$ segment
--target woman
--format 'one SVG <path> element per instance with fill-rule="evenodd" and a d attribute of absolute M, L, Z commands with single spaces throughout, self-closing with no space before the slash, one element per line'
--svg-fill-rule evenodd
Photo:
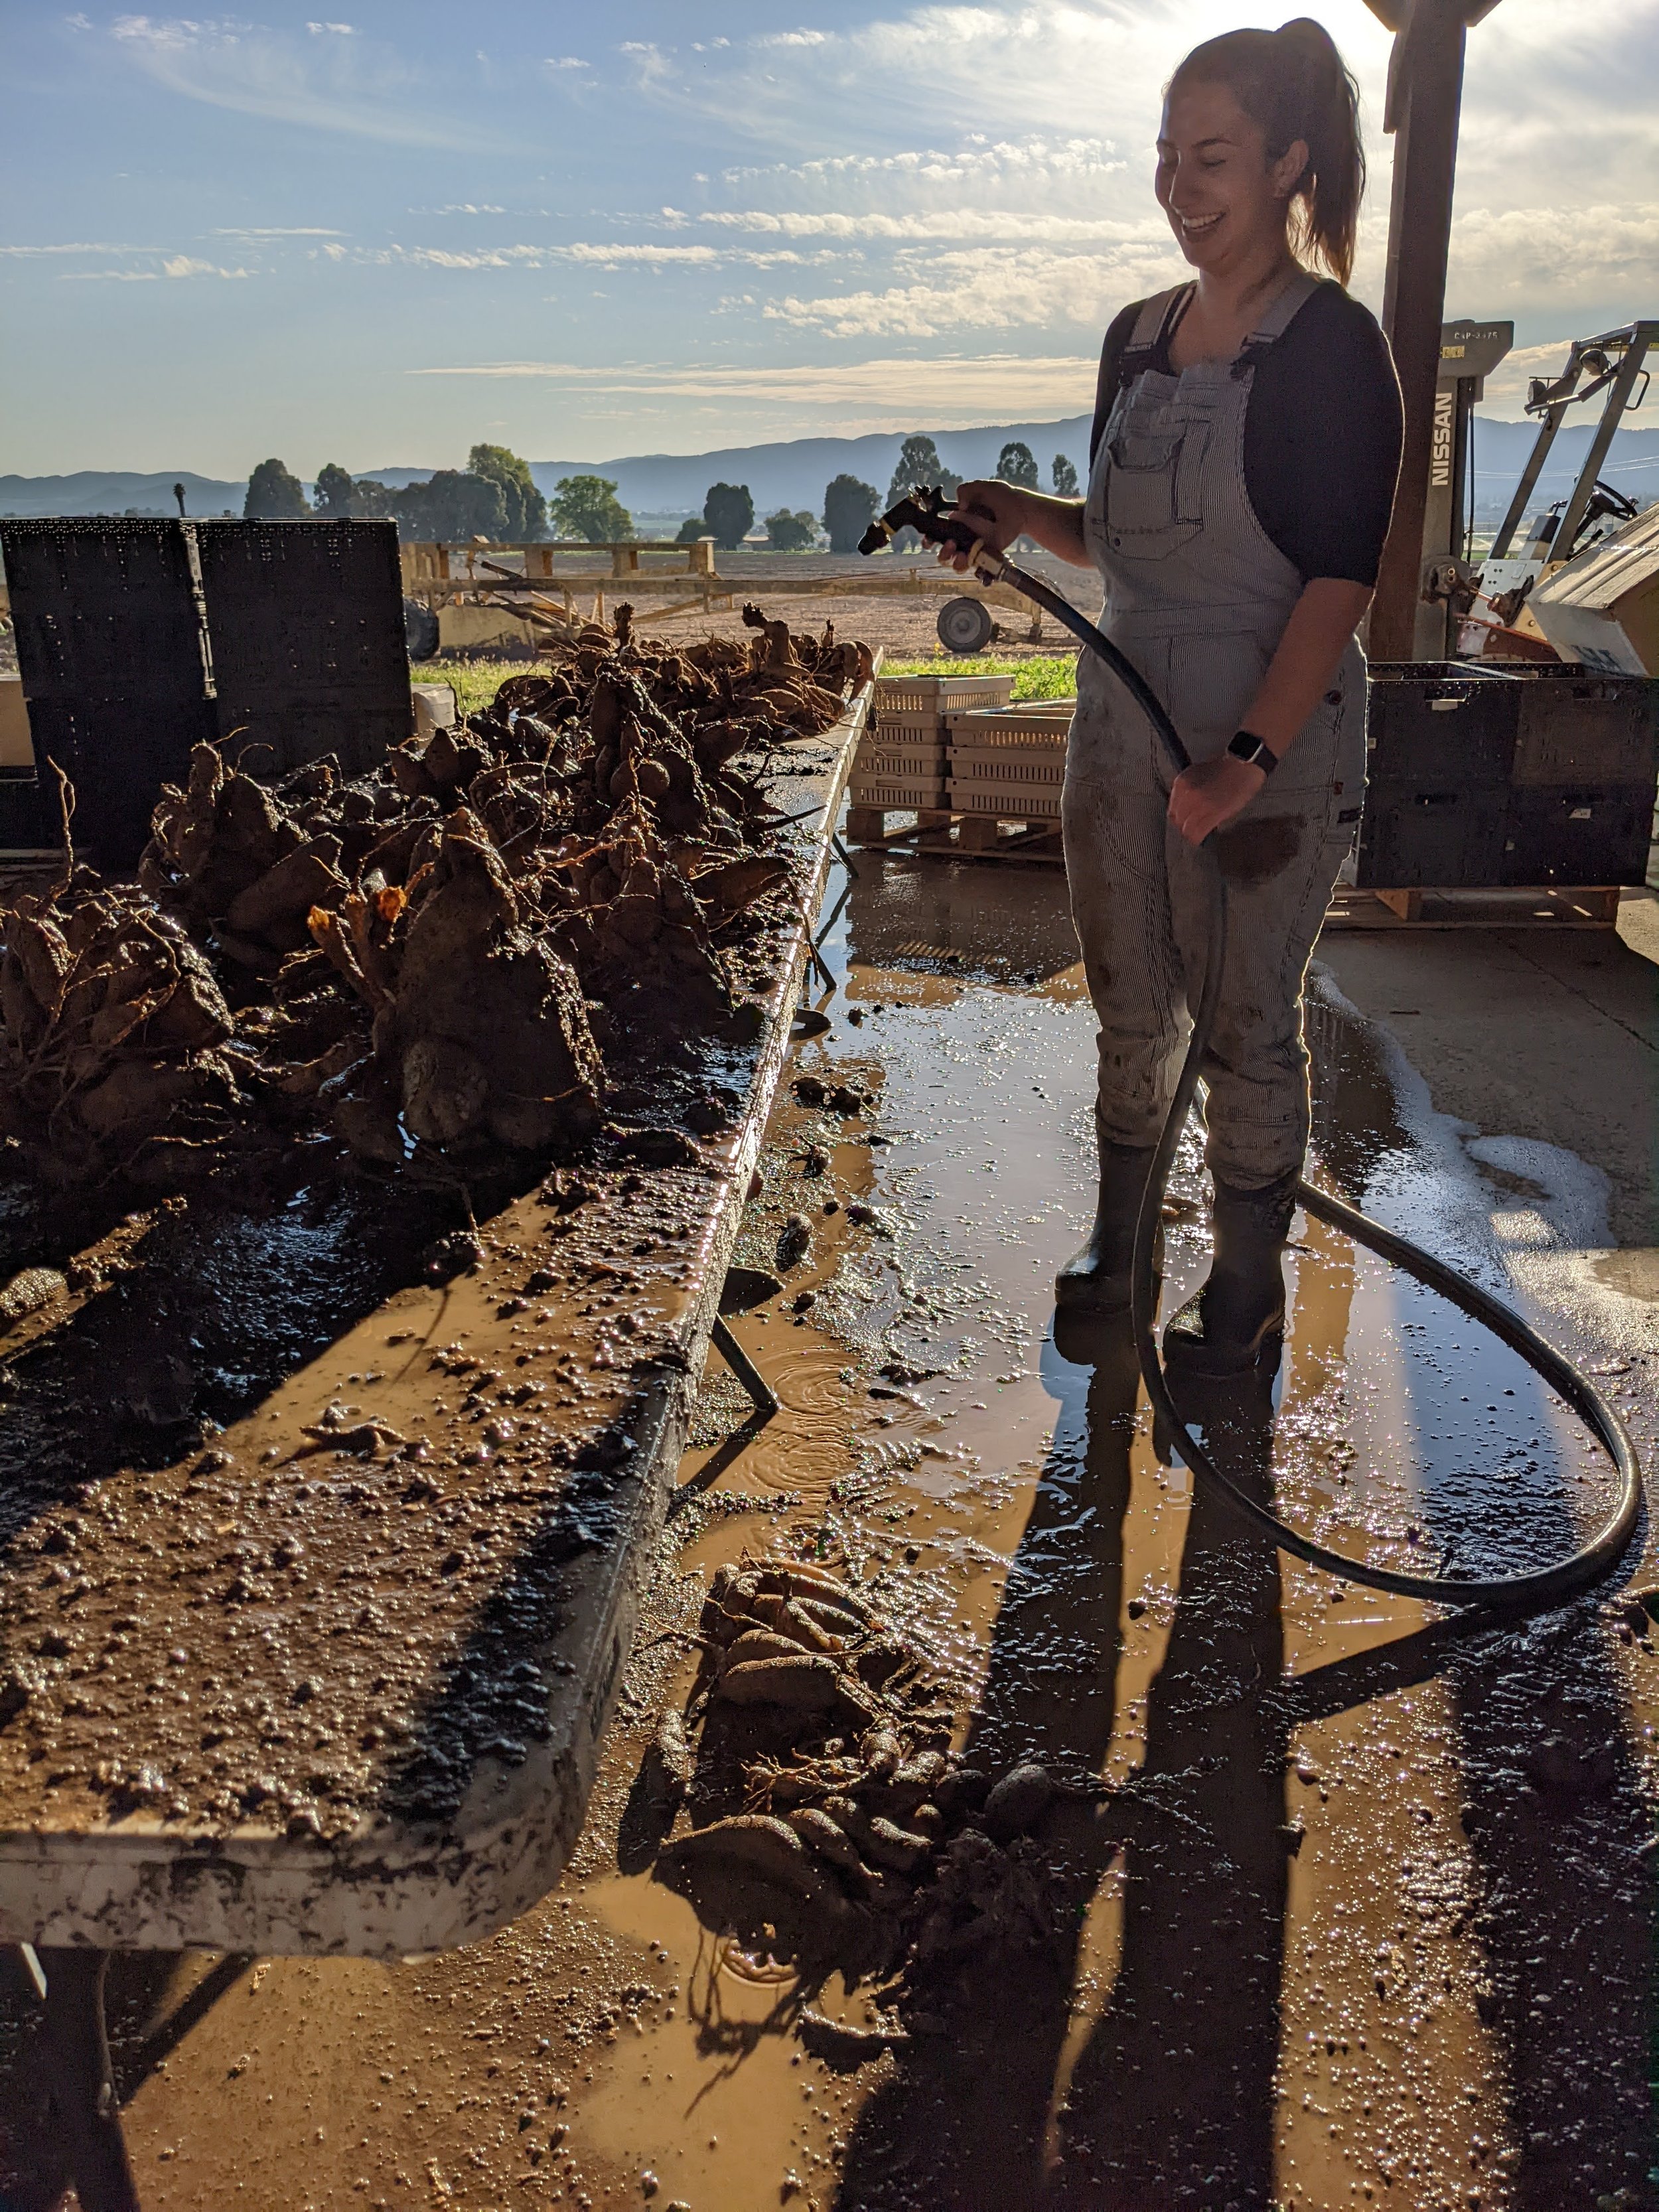
<path fill-rule="evenodd" d="M 1304 18 L 1274 31 L 1236 30 L 1189 53 L 1167 89 L 1155 190 L 1194 278 L 1121 313 L 1104 342 L 1086 499 L 1057 499 L 994 481 L 963 483 L 957 506 L 999 549 L 1024 532 L 1066 562 L 1097 567 L 1106 582 L 1105 629 L 1137 664 L 1170 711 L 1194 764 L 1176 776 L 1152 728 L 1098 659 L 1081 653 L 1061 811 L 1073 913 L 1099 1025 L 1099 1199 L 1091 1238 L 1057 1277 L 1057 1303 L 1103 1315 L 1126 1307 L 1138 1206 L 1180 1059 L 1182 1021 L 1202 984 L 1208 910 L 1197 847 L 1210 837 L 1230 882 L 1231 929 L 1223 990 L 1207 1065 L 1207 1159 L 1214 1182 L 1214 1252 L 1207 1281 L 1165 1330 L 1165 1356 L 1210 1373 L 1239 1372 L 1277 1352 L 1285 1316 L 1281 1258 L 1310 1124 L 1300 998 L 1306 963 L 1359 812 L 1364 769 L 1365 665 L 1354 633 L 1370 603 L 1392 504 L 1401 438 L 1399 390 L 1387 343 L 1370 313 L 1345 293 L 1364 173 L 1354 82 L 1325 30 Z"/>

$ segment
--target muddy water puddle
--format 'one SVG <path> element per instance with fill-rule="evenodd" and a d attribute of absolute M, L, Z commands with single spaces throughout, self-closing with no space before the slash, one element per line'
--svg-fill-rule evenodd
<path fill-rule="evenodd" d="M 792 1073 L 864 1089 L 869 1105 L 845 1116 L 799 1098 L 777 1112 L 737 1258 L 781 1285 L 731 1324 L 783 1402 L 762 1425 L 714 1356 L 659 1575 L 578 1856 L 558 1893 L 487 1944 L 423 1963 L 232 1961 L 214 2002 L 187 2016 L 198 1976 L 151 1977 L 118 2019 L 130 2130 L 148 2206 L 629 2203 L 743 2212 L 770 2208 L 1267 2207 L 1558 2207 L 1640 2190 L 1651 2154 L 1646 2051 L 1650 1905 L 1638 1782 L 1648 1745 L 1623 1670 L 1644 1663 L 1590 1605 L 1505 1634 L 1455 1635 L 1431 1613 L 1277 1561 L 1159 1452 L 1124 1333 L 1055 1346 L 1048 1285 L 1091 1210 L 1092 1030 L 1058 884 L 1037 872 L 883 862 L 866 858 L 825 951 L 842 985 Z M 714 1568 L 745 1551 L 828 1561 L 872 1591 L 957 1688 L 962 1748 L 993 1771 L 1035 1756 L 1062 1779 L 1120 1787 L 1110 1819 L 1068 1802 L 1043 1832 L 1056 1911 L 1044 1945 L 963 1965 L 921 2032 L 887 2055 L 830 2067 L 790 2033 L 793 1975 L 709 1929 L 651 1876 L 636 1779 L 659 1711 L 684 1698 L 693 1662 L 683 1643 Z M 1604 1468 L 1534 1378 L 1443 1304 L 1298 1216 L 1288 1352 L 1273 1390 L 1218 1392 L 1191 1412 L 1236 1473 L 1318 1536 L 1390 1561 L 1492 1572 L 1570 1547 L 1609 1496 Z M 1340 1188 L 1496 1283 L 1551 1197 L 1534 1178 L 1497 1179 L 1457 1132 L 1430 1126 L 1376 1040 L 1331 992 L 1315 1017 L 1317 1158 Z M 1190 1139 L 1171 1189 L 1166 1310 L 1200 1279 L 1206 1254 L 1197 1146 Z M 817 2002 L 854 2026 L 881 2024 L 888 1991 L 831 1981 Z"/>

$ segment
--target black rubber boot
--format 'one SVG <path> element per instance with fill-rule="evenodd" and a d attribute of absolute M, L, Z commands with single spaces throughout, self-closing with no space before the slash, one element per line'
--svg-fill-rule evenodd
<path fill-rule="evenodd" d="M 1087 1242 L 1060 1270 L 1055 1279 L 1055 1302 L 1060 1310 L 1101 1316 L 1128 1311 L 1134 1237 L 1140 1202 L 1156 1148 L 1101 1143 L 1100 1180 L 1095 1221 Z M 1162 1228 L 1154 1251 L 1155 1269 L 1162 1267 Z"/>
<path fill-rule="evenodd" d="M 1214 1245 L 1210 1273 L 1200 1289 L 1173 1316 L 1164 1331 L 1163 1351 L 1167 1367 L 1214 1376 L 1238 1375 L 1266 1361 L 1276 1364 L 1282 1342 L 1285 1309 L 1282 1257 L 1294 1209 L 1299 1170 L 1292 1170 L 1263 1188 L 1241 1192 L 1216 1181 L 1213 1208 Z"/>

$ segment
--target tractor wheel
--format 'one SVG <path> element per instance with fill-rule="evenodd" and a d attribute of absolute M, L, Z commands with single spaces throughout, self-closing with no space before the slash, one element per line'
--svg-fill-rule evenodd
<path fill-rule="evenodd" d="M 965 655 L 979 653 L 995 635 L 995 624 L 984 601 L 965 596 L 946 600 L 937 617 L 936 631 L 940 641 L 952 654 Z"/>

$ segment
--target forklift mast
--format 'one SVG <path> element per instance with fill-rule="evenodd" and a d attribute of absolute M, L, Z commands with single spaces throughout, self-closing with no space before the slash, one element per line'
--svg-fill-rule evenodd
<path fill-rule="evenodd" d="M 1599 336 L 1573 342 L 1564 373 L 1555 380 L 1533 379 L 1524 411 L 1540 420 L 1537 438 L 1490 552 L 1492 562 L 1514 558 L 1516 533 L 1524 520 L 1549 452 L 1570 409 L 1604 393 L 1601 415 L 1572 493 L 1560 515 L 1552 541 L 1567 558 L 1584 522 L 1615 432 L 1624 416 L 1644 398 L 1650 372 L 1644 366 L 1647 354 L 1659 340 L 1659 321 L 1645 320 Z"/>
<path fill-rule="evenodd" d="M 1469 489 L 1473 458 L 1472 422 L 1474 405 L 1483 394 L 1485 378 L 1494 371 L 1513 346 L 1513 322 L 1462 320 L 1443 324 L 1423 537 L 1423 585 L 1415 621 L 1413 658 L 1419 661 L 1441 661 L 1453 657 L 1459 627 L 1475 596 L 1479 580 L 1471 561 L 1473 508 Z"/>

